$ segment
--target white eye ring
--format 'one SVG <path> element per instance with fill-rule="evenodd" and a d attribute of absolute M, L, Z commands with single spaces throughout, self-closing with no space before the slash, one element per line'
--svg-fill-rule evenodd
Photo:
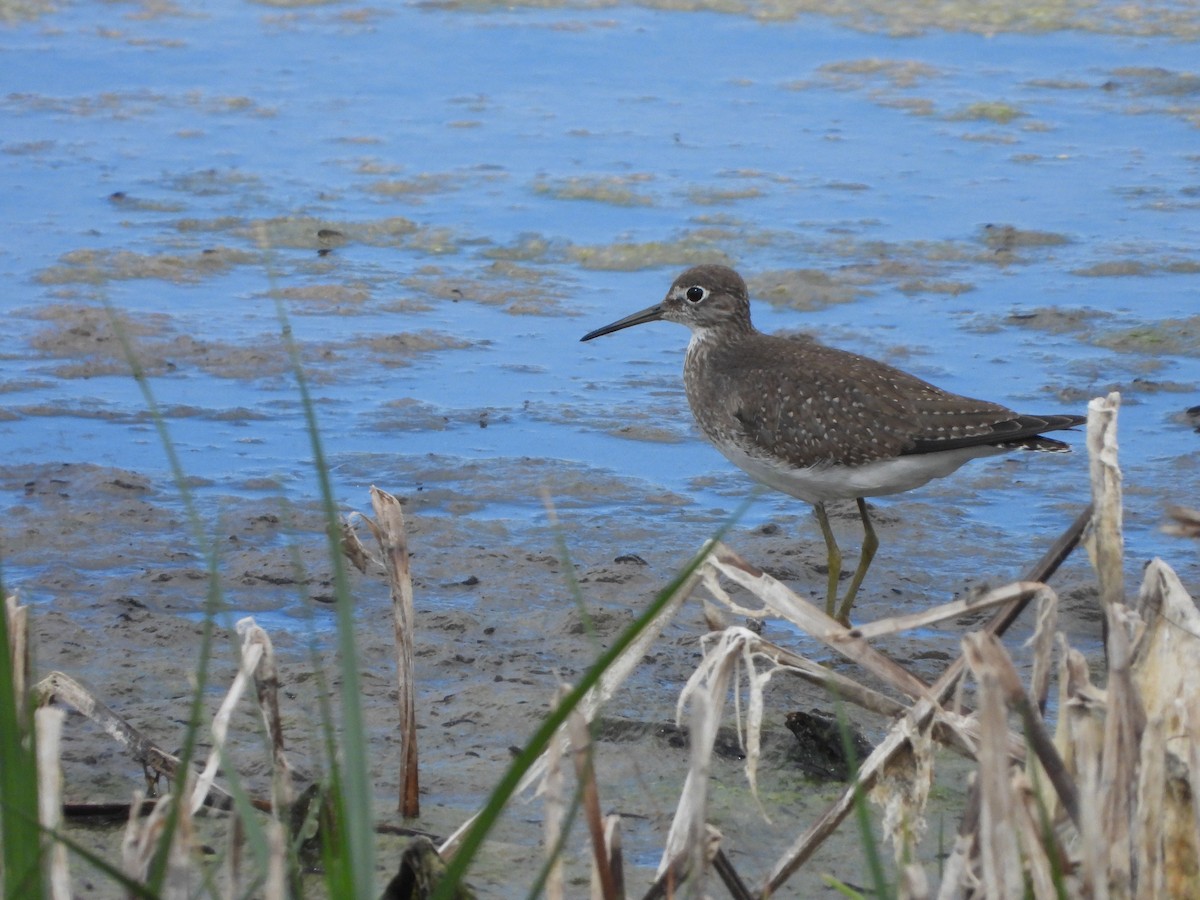
<path fill-rule="evenodd" d="M 685 291 L 685 296 L 688 301 L 694 304 L 698 303 L 705 299 L 709 294 L 708 290 L 699 286 L 692 286 Z"/>

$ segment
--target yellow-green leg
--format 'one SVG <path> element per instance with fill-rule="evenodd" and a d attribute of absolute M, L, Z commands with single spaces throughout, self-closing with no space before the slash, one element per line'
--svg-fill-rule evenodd
<path fill-rule="evenodd" d="M 823 503 L 816 503 L 814 508 L 827 548 L 828 577 L 826 613 L 832 617 L 836 608 L 838 585 L 840 579 L 842 558 L 841 553 L 834 536 Z"/>
<path fill-rule="evenodd" d="M 864 578 L 878 547 L 878 540 L 869 516 L 865 500 L 857 497 L 856 501 L 864 529 L 864 538 L 858 563 L 846 595 L 843 599 L 836 617 L 839 622 L 848 627 L 850 625 L 848 616 L 859 588 Z"/>

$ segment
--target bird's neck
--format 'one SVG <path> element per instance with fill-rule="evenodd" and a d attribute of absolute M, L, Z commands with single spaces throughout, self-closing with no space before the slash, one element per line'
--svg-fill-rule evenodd
<path fill-rule="evenodd" d="M 738 327 L 732 323 L 721 327 L 712 327 L 692 328 L 691 337 L 687 351 L 689 356 L 698 353 L 705 353 L 714 347 L 731 347 L 736 345 L 753 333 L 753 329 Z"/>

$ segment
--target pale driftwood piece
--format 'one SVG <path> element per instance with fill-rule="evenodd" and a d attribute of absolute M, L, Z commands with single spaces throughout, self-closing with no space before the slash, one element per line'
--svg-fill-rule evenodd
<path fill-rule="evenodd" d="M 40 826 L 44 829 L 42 840 L 47 862 L 48 894 L 54 900 L 69 900 L 72 896 L 66 846 L 52 836 L 62 822 L 62 773 L 60 761 L 61 734 L 65 711 L 50 707 L 40 707 L 34 713 L 36 741 L 38 792 L 38 817 Z"/>
<path fill-rule="evenodd" d="M 1137 842 L 1139 855 L 1162 852 L 1158 867 L 1164 880 L 1162 896 L 1200 896 L 1200 830 L 1195 797 L 1200 791 L 1194 736 L 1200 720 L 1200 651 L 1196 650 L 1200 631 L 1200 612 L 1173 570 L 1157 558 L 1147 567 L 1139 595 L 1139 610 L 1147 626 L 1135 645 L 1130 666 L 1132 679 L 1148 725 L 1142 735 L 1138 804 L 1143 833 Z M 1161 732 L 1161 742 L 1153 744 L 1149 736 Z"/>
<path fill-rule="evenodd" d="M 28 606 L 18 604 L 16 594 L 5 597 L 4 612 L 7 618 L 7 629 L 16 711 L 18 721 L 25 721 L 27 688 L 31 671 L 31 662 L 28 650 Z"/>
<path fill-rule="evenodd" d="M 401 760 L 400 765 L 400 794 L 398 808 L 402 816 L 409 818 L 418 817 L 420 809 L 416 708 L 416 687 L 414 653 L 415 623 L 413 592 L 409 563 L 408 540 L 400 502 L 392 495 L 373 486 L 369 491 L 376 518 L 371 527 L 379 543 L 390 586 L 397 665 Z"/>
<path fill-rule="evenodd" d="M 758 636 L 745 628 L 731 627 L 719 634 L 717 648 L 706 650 L 704 659 L 681 692 L 675 719 L 682 725 L 685 708 L 689 708 L 690 758 L 689 767 L 674 818 L 668 834 L 657 874 L 660 879 L 673 870 L 679 860 L 683 860 L 688 879 L 690 896 L 703 896 L 710 864 L 719 848 L 720 834 L 707 823 L 707 799 L 713 749 L 725 702 L 733 683 L 735 699 L 740 696 L 736 688 L 736 677 L 741 665 L 748 669 L 750 685 L 749 740 L 743 741 L 746 751 L 746 776 L 756 797 L 755 767 L 759 754 L 759 733 L 761 729 L 762 688 L 770 676 L 753 671 L 753 648 Z"/>
<path fill-rule="evenodd" d="M 1117 418 L 1121 394 L 1113 392 L 1106 397 L 1093 399 L 1088 406 L 1087 442 L 1093 505 L 1095 509 L 1091 531 L 1085 543 L 1099 582 L 1101 602 L 1104 607 L 1125 603 L 1123 554 L 1121 473 L 1118 465 Z"/>
<path fill-rule="evenodd" d="M 266 834 L 268 842 L 268 867 L 263 892 L 264 900 L 289 900 L 287 871 L 288 853 L 288 835 L 285 825 L 275 817 L 266 824 Z"/>
<path fill-rule="evenodd" d="M 974 834 L 960 829 L 942 872 L 942 878 L 936 900 L 956 900 L 970 896 L 972 892 L 981 887 L 969 864 L 974 842 Z"/>
<path fill-rule="evenodd" d="M 1190 774 L 1193 788 L 1191 791 L 1192 809 L 1194 821 L 1190 833 L 1194 839 L 1200 839 L 1200 791 L 1194 788 L 1200 772 L 1200 716 L 1190 716 L 1187 723 L 1188 729 L 1183 737 L 1187 740 L 1188 758 L 1188 770 Z M 1180 821 L 1180 830 L 1186 829 L 1186 824 Z"/>
<path fill-rule="evenodd" d="M 1044 714 L 1048 698 L 1053 667 L 1053 651 L 1058 623 L 1058 597 L 1051 589 L 1045 588 L 1037 597 L 1038 602 L 1034 632 L 1028 643 L 1033 652 L 1033 660 L 1031 680 L 1031 693 L 1038 710 L 1039 715 Z"/>
<path fill-rule="evenodd" d="M 897 889 L 898 900 L 926 900 L 929 896 L 929 888 L 928 879 L 922 867 L 916 863 L 900 865 Z"/>
<path fill-rule="evenodd" d="M 903 713 L 907 708 L 901 703 L 850 678 L 832 671 L 801 655 L 780 646 L 759 636 L 755 652 L 769 659 L 780 666 L 781 670 L 823 688 L 836 697 L 888 718 L 893 718 Z"/>
<path fill-rule="evenodd" d="M 664 850 L 656 875 L 660 878 L 670 870 L 678 859 L 685 859 L 684 869 L 692 881 L 694 895 L 703 896 L 706 871 L 705 845 L 707 804 L 707 795 L 713 743 L 719 726 L 725 693 L 728 687 L 728 669 L 715 672 L 715 679 L 725 691 L 718 697 L 714 689 L 697 691 L 690 697 L 689 744 L 689 766 L 675 814 L 666 839 Z"/>
<path fill-rule="evenodd" d="M 913 698 L 925 697 L 928 691 L 927 685 L 809 602 L 797 595 L 771 576 L 746 561 L 723 544 L 717 543 L 706 563 L 759 598 L 771 609 L 828 646 Z"/>
<path fill-rule="evenodd" d="M 772 868 L 763 890 L 768 895 L 778 890 L 836 828 L 853 808 L 856 789 L 869 789 L 878 771 L 907 746 L 907 738 L 895 728 L 862 765 L 856 778 L 857 784 L 850 784 L 813 825 L 798 837 Z M 1046 582 L 1076 546 L 1093 515 L 1093 507 L 1089 504 L 1046 552 L 1023 576 L 1022 581 Z M 938 714 L 939 706 L 958 686 L 965 667 L 965 659 L 960 655 L 943 673 L 931 687 L 928 700 L 918 700 L 903 721 L 906 727 L 926 728 Z M 1001 636 L 1027 606 L 1028 600 L 1015 600 L 997 610 L 983 631 Z M 961 830 L 950 864 L 962 866 L 963 861 L 958 852 L 964 842 Z"/>
<path fill-rule="evenodd" d="M 1100 762 L 1107 703 L 1105 693 L 1091 683 L 1088 661 L 1080 652 L 1067 646 L 1065 637 L 1060 637 L 1060 662 L 1059 673 L 1060 709 L 1058 743 L 1062 749 L 1064 760 L 1079 786 L 1080 802 L 1080 829 L 1078 874 L 1081 896 L 1101 900 L 1108 897 L 1103 825 L 1100 819 L 1102 812 L 1098 786 L 1100 778 Z M 1056 814 L 1052 807 L 1049 814 Z"/>
<path fill-rule="evenodd" d="M 1006 650 L 995 636 L 972 632 L 962 639 L 969 663 L 976 672 L 985 671 L 993 678 L 992 685 L 999 690 L 1004 701 L 1021 717 L 1027 739 L 1034 750 L 1038 760 L 1056 791 L 1066 813 L 1078 827 L 1079 823 L 1079 804 L 1077 788 L 1033 704 L 1029 698 Z M 982 736 L 981 745 L 989 741 L 988 736 Z M 1001 735 L 1008 736 L 1007 727 Z"/>
<path fill-rule="evenodd" d="M 926 697 L 931 688 L 921 680 L 868 644 L 852 629 L 847 629 L 773 578 L 740 559 L 737 554 L 718 544 L 710 558 L 711 569 L 726 575 L 763 600 L 767 610 L 801 610 L 797 619 L 784 612 L 778 613 L 804 629 L 815 620 L 825 630 L 824 635 L 808 632 L 898 689 L 916 698 Z M 944 715 L 939 705 L 936 715 L 938 724 L 947 729 L 943 734 L 953 748 L 971 754 L 972 742 L 964 737 L 975 732 L 975 726 L 965 719 Z M 1028 583 L 1032 590 L 1000 588 L 993 592 L 1000 603 L 1023 604 L 1041 592 L 1050 590 L 1043 585 Z M 745 610 L 730 599 L 714 578 L 705 576 L 702 583 L 714 597 L 740 612 Z M 858 684 L 851 698 L 860 698 L 877 707 L 893 703 L 898 713 L 906 708 L 890 700 L 876 701 L 879 695 Z M 1024 742 L 1015 736 L 1007 743 L 1015 760 L 1024 758 Z M 857 684 L 839 675 L 842 683 Z M 775 653 L 768 651 L 764 655 L 773 659 Z"/>
<path fill-rule="evenodd" d="M 1087 434 L 1093 502 L 1096 511 L 1087 547 L 1099 583 L 1101 603 L 1106 623 L 1106 654 L 1108 663 L 1107 708 L 1096 785 L 1101 838 L 1107 849 L 1103 861 L 1106 872 L 1102 877 L 1105 885 L 1093 884 L 1091 888 L 1105 890 L 1130 884 L 1133 868 L 1130 821 L 1135 811 L 1138 737 L 1145 719 L 1130 675 L 1130 637 L 1127 627 L 1123 565 L 1121 473 L 1118 464 L 1116 428 L 1120 396 L 1115 392 L 1089 402 Z"/>
<path fill-rule="evenodd" d="M 1164 818 L 1170 815 L 1167 805 L 1167 781 L 1164 720 L 1160 715 L 1149 715 L 1141 735 L 1141 748 L 1136 777 L 1136 804 L 1131 836 L 1137 890 L 1129 892 L 1131 897 L 1148 898 L 1187 896 L 1166 891 L 1167 861 L 1163 854 Z"/>
<path fill-rule="evenodd" d="M 972 597 L 961 599 L 913 613 L 899 616 L 893 616 L 856 626 L 849 631 L 852 636 L 869 640 L 919 628 L 933 627 L 947 620 L 955 619 L 965 615 L 1016 601 L 1028 601 L 1037 596 L 1038 592 L 1044 590 L 1044 585 L 1032 582 L 1015 582 Z"/>
<path fill-rule="evenodd" d="M 66 704 L 93 721 L 115 740 L 127 748 L 133 758 L 149 771 L 173 781 L 180 776 L 180 760 L 160 748 L 118 714 L 97 699 L 85 688 L 69 676 L 59 671 L 52 671 L 34 687 L 40 705 L 58 701 Z M 205 801 L 218 809 L 227 810 L 233 807 L 232 796 L 216 784 L 211 784 Z"/>
<path fill-rule="evenodd" d="M 242 646 L 240 666 L 228 691 L 213 720 L 211 728 L 212 746 L 204 767 L 197 780 L 188 806 L 189 815 L 193 815 L 201 809 L 210 791 L 224 755 L 230 720 L 234 709 L 241 698 L 262 657 L 263 646 L 244 638 Z"/>
<path fill-rule="evenodd" d="M 1014 793 L 1018 804 L 1014 823 L 1023 852 L 1023 857 L 1034 898 L 1049 898 L 1058 896 L 1054 881 L 1054 874 L 1046 848 L 1039 799 L 1027 777 L 1020 773 L 1014 773 L 1012 781 Z M 1058 853 L 1059 847 L 1052 846 L 1049 852 Z M 1071 877 L 1068 873 L 1063 873 L 1062 878 L 1067 879 Z M 1067 895 L 1072 896 L 1074 892 L 1068 887 Z"/>
<path fill-rule="evenodd" d="M 1008 755 L 997 751 L 997 746 L 1003 744 L 1008 732 L 1003 690 L 1000 685 L 1000 676 L 980 655 L 972 640 L 977 635 L 967 635 L 962 642 L 978 687 L 978 713 L 982 735 L 978 758 L 979 764 L 976 776 L 980 794 L 979 834 L 978 847 L 984 895 L 992 900 L 1017 900 L 1022 892 L 1021 866 L 1016 837 L 1011 828 L 1013 798 L 1010 791 Z"/>
<path fill-rule="evenodd" d="M 287 816 L 294 798 L 291 768 L 286 755 L 278 697 L 279 681 L 273 646 L 269 636 L 252 618 L 247 617 L 237 623 L 237 632 L 243 635 L 245 645 L 253 644 L 261 647 L 261 659 L 254 671 L 254 681 L 259 705 L 272 749 L 272 770 L 271 805 L 273 818 L 279 820 Z"/>

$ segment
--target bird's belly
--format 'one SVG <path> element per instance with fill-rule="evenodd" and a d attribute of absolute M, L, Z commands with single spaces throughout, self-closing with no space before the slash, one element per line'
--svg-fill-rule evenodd
<path fill-rule="evenodd" d="M 946 476 L 971 459 L 1005 453 L 1003 449 L 991 446 L 977 446 L 939 452 L 901 456 L 855 465 L 819 464 L 808 467 L 794 467 L 780 461 L 749 454 L 736 447 L 719 448 L 728 459 L 760 483 L 812 504 L 833 500 L 894 494 L 918 487 L 935 478 Z"/>

